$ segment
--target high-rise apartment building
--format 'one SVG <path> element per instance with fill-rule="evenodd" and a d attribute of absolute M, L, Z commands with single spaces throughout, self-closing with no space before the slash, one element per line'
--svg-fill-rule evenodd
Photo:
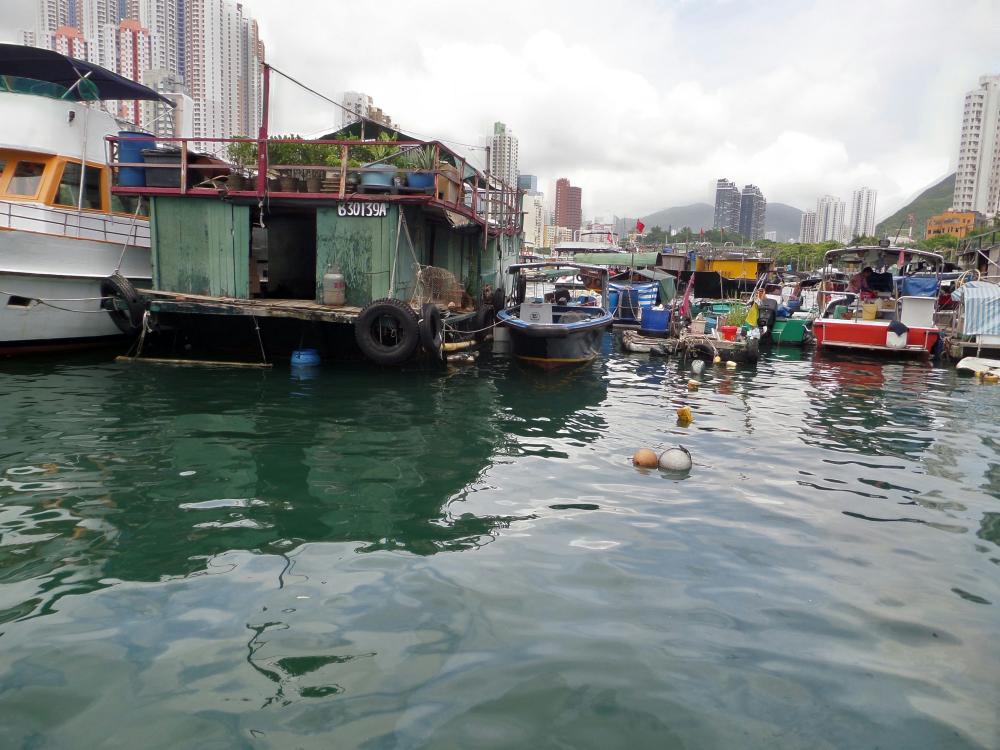
<path fill-rule="evenodd" d="M 393 128 L 392 118 L 380 108 L 375 106 L 372 98 L 363 92 L 347 91 L 342 99 L 341 122 L 341 127 L 345 127 L 363 118 Z"/>
<path fill-rule="evenodd" d="M 740 227 L 741 194 L 739 190 L 734 183 L 722 178 L 717 181 L 714 218 L 713 227 L 731 234 L 738 234 Z"/>
<path fill-rule="evenodd" d="M 163 135 L 221 138 L 237 135 L 257 135 L 262 101 L 262 71 L 264 49 L 256 22 L 233 0 L 50 0 L 37 0 L 35 29 L 21 33 L 23 43 L 54 50 L 98 64 L 131 79 L 158 87 L 159 92 L 187 106 L 179 117 L 160 117 L 163 113 L 140 103 L 123 105 L 121 114 Z M 220 153 L 225 147 L 203 141 L 194 147 Z M 163 133 L 163 121 L 174 122 L 179 130 Z"/>
<path fill-rule="evenodd" d="M 816 212 L 810 211 L 804 212 L 800 218 L 799 243 L 816 243 L 816 230 L 817 216 Z"/>
<path fill-rule="evenodd" d="M 189 138 L 193 136 L 193 99 L 188 95 L 179 74 L 167 69 L 153 69 L 144 72 L 143 83 L 170 100 L 174 106 L 169 106 L 159 101 L 145 101 L 141 103 L 142 108 L 141 121 L 146 127 L 157 136 L 166 138 L 175 137 Z"/>
<path fill-rule="evenodd" d="M 740 199 L 739 234 L 749 241 L 759 240 L 763 237 L 766 212 L 766 201 L 761 191 L 757 186 L 749 184 L 744 187 Z"/>
<path fill-rule="evenodd" d="M 827 195 L 817 200 L 815 232 L 815 242 L 834 241 L 840 242 L 844 240 L 845 229 L 844 218 L 847 205 L 836 196 Z"/>
<path fill-rule="evenodd" d="M 977 211 L 987 216 L 994 216 L 1000 213 L 1000 75 L 981 76 L 978 88 L 966 93 L 953 200 L 953 209 L 957 211 Z"/>
<path fill-rule="evenodd" d="M 543 247 L 546 223 L 545 219 L 544 196 L 537 192 L 526 193 L 522 199 L 523 226 L 524 240 L 525 244 L 537 248 Z"/>
<path fill-rule="evenodd" d="M 852 192 L 849 226 L 849 238 L 874 236 L 876 221 L 875 213 L 876 209 L 877 190 L 866 187 L 862 187 Z"/>
<path fill-rule="evenodd" d="M 490 169 L 493 175 L 509 186 L 516 186 L 518 179 L 518 140 L 511 130 L 502 122 L 495 122 L 493 134 L 490 141 L 491 148 L 490 155 Z"/>
<path fill-rule="evenodd" d="M 555 225 L 575 231 L 581 228 L 582 221 L 582 189 L 578 187 L 573 187 L 567 178 L 559 178 L 556 183 Z"/>
<path fill-rule="evenodd" d="M 533 194 L 538 192 L 538 179 L 536 175 L 520 174 L 518 175 L 517 184 L 518 188 L 527 192 Z"/>
<path fill-rule="evenodd" d="M 117 64 L 117 73 L 132 80 L 142 80 L 146 71 L 150 70 L 152 59 L 152 48 L 149 30 L 141 26 L 138 21 L 130 19 L 121 20 L 114 42 L 118 53 Z M 123 101 L 120 105 L 119 115 L 130 122 L 140 123 L 142 114 L 141 101 Z"/>

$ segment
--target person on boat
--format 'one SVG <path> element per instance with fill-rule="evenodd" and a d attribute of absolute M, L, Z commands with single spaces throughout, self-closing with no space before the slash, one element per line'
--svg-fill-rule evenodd
<path fill-rule="evenodd" d="M 863 299 L 871 299 L 876 297 L 877 295 L 871 287 L 869 283 L 873 270 L 870 266 L 865 266 L 859 273 L 852 277 L 847 287 L 847 291 L 857 294 Z"/>

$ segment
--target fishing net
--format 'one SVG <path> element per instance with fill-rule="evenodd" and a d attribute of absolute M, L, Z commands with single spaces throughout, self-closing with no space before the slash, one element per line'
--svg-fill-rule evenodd
<path fill-rule="evenodd" d="M 444 268 L 431 266 L 422 266 L 418 272 L 415 298 L 418 303 L 430 302 L 443 305 L 453 304 L 458 308 L 464 307 L 466 294 L 463 286 L 458 280 L 453 273 Z"/>

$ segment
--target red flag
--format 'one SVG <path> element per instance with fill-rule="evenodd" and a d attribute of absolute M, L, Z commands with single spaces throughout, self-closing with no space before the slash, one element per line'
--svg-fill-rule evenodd
<path fill-rule="evenodd" d="M 608 232 L 607 237 L 608 243 L 610 244 L 614 244 L 613 236 L 611 232 Z"/>
<path fill-rule="evenodd" d="M 690 298 L 693 290 L 694 278 L 695 278 L 693 271 L 689 277 L 679 312 L 682 316 L 686 316 L 688 314 L 690 307 Z"/>
<path fill-rule="evenodd" d="M 645 226 L 641 220 L 637 219 L 636 224 L 636 232 L 640 234 L 644 231 Z"/>

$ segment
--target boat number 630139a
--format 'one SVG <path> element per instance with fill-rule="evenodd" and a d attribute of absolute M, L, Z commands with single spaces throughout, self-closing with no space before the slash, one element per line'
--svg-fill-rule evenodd
<path fill-rule="evenodd" d="M 385 217 L 387 214 L 387 204 L 383 202 L 382 203 L 366 202 L 343 202 L 338 205 L 338 215 L 342 217 L 346 216 L 353 217 Z"/>

